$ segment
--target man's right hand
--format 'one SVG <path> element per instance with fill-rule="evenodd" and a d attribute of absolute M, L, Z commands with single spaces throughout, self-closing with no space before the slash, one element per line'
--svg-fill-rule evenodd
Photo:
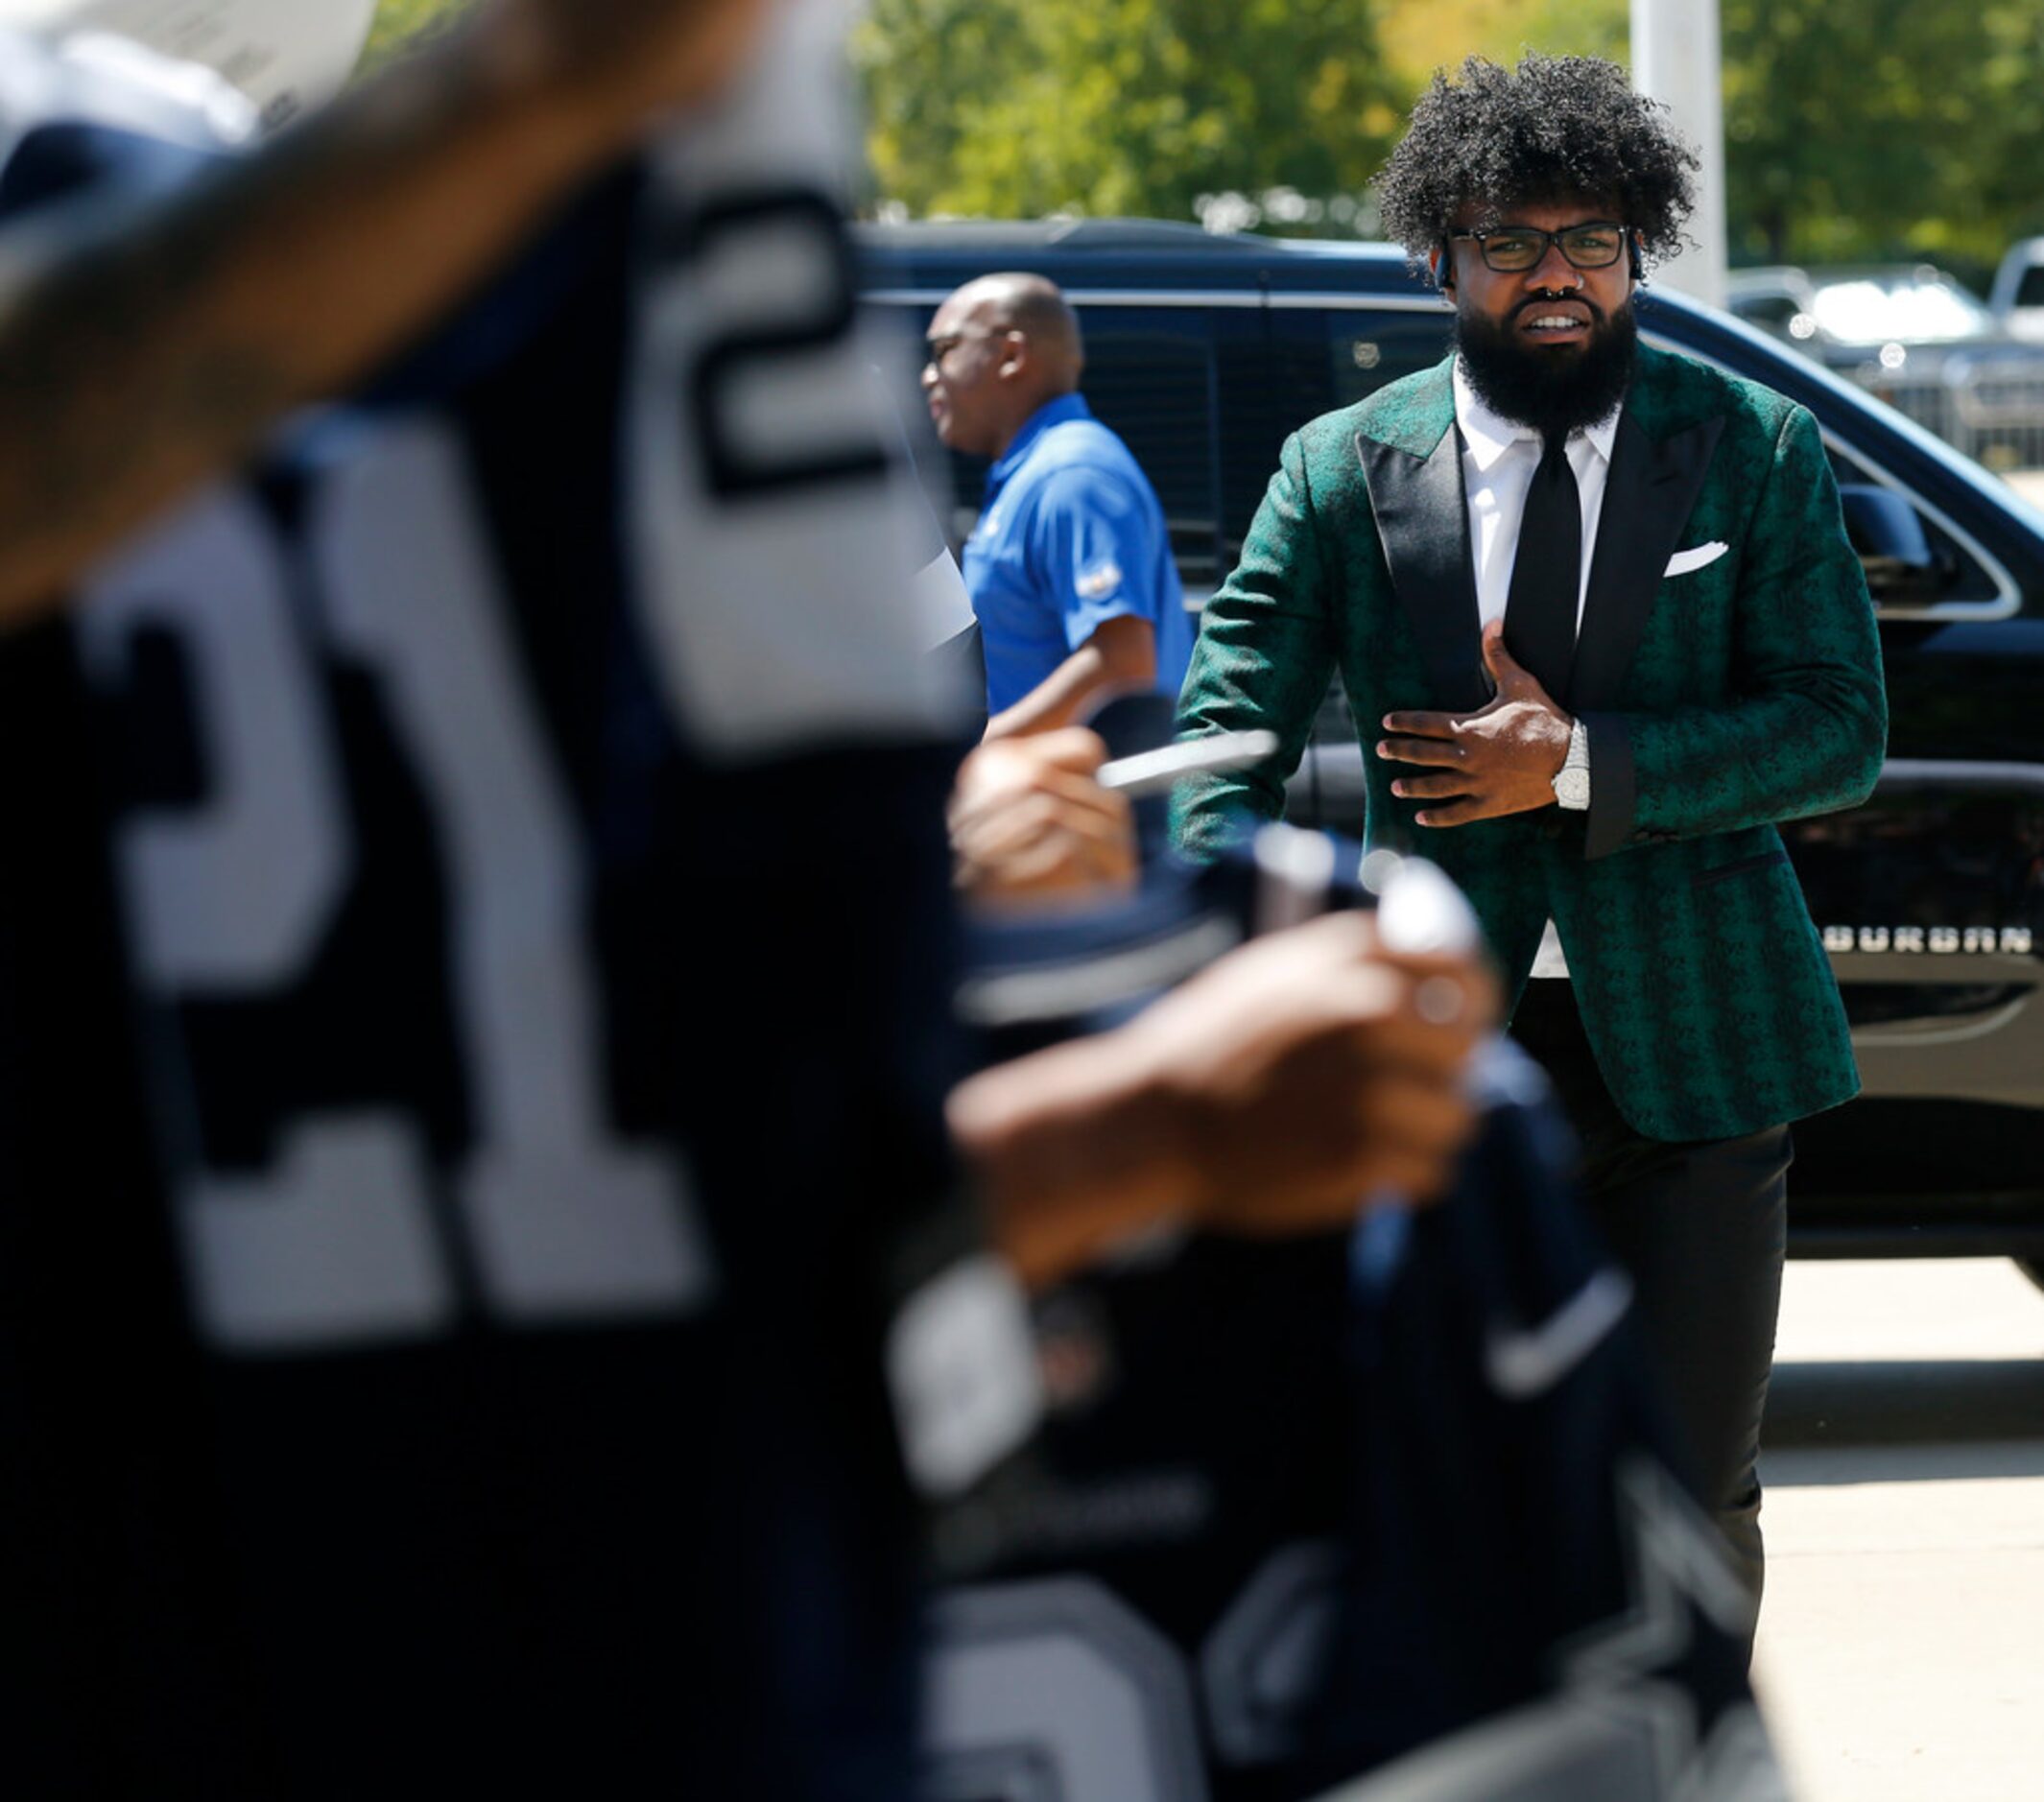
<path fill-rule="evenodd" d="M 1132 887 L 1139 870 L 1132 818 L 1127 798 L 1100 787 L 1093 777 L 1107 756 L 1099 735 L 1078 726 L 1034 736 L 988 741 L 970 753 L 961 769 L 947 812 L 957 886 L 976 904 L 992 905 L 1088 898 Z"/>

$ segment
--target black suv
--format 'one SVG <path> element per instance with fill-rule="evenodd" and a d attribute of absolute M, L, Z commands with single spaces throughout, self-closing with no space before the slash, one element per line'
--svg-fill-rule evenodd
<path fill-rule="evenodd" d="M 1650 286 L 1638 303 L 1645 337 L 1767 384 L 1811 408 L 1822 426 L 1880 614 L 1891 710 L 1890 764 L 1869 805 L 1783 828 L 1844 994 L 1866 1093 L 1853 1104 L 1799 1125 L 1792 1217 L 1794 1249 L 1805 1255 L 2009 1253 L 2044 1281 L 2044 518 L 2001 482 L 1866 392 L 1725 315 Z M 1278 241 L 1141 221 L 863 227 L 861 278 L 868 307 L 918 342 L 936 304 L 964 279 L 998 269 L 1036 270 L 1061 285 L 1085 322 L 1088 401 L 1129 442 L 1159 490 L 1193 605 L 1231 569 L 1286 433 L 1445 354 L 1450 315 L 1394 247 Z M 1292 789 L 1294 818 L 1353 831 L 1361 824 L 1361 752 L 1338 697 Z M 982 470 L 961 462 L 954 472 L 957 497 L 978 494 Z"/>

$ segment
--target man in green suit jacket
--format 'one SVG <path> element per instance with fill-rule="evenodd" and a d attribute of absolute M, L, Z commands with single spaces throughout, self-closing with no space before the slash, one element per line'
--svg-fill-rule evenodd
<path fill-rule="evenodd" d="M 1887 721 L 1874 617 L 1814 418 L 1779 394 L 1636 342 L 1629 297 L 1648 255 L 1680 240 L 1695 158 L 1611 64 L 1531 56 L 1513 72 L 1472 59 L 1456 83 L 1438 77 L 1384 176 L 1385 221 L 1454 300 L 1458 354 L 1291 437 L 1234 573 L 1207 606 L 1179 717 L 1193 735 L 1261 725 L 1279 733 L 1282 752 L 1263 769 L 1184 785 L 1176 823 L 1181 844 L 1206 852 L 1249 816 L 1275 818 L 1332 672 L 1340 670 L 1365 748 L 1369 842 L 1434 857 L 1469 893 L 1517 1003 L 1512 1030 L 1547 1066 L 1582 1140 L 1584 1194 L 1632 1279 L 1721 1517 L 1757 1594 L 1760 1561 L 1755 1459 L 1779 1293 L 1790 1121 L 1849 1099 L 1858 1085 L 1838 991 L 1774 822 L 1857 804 L 1879 774 Z"/>

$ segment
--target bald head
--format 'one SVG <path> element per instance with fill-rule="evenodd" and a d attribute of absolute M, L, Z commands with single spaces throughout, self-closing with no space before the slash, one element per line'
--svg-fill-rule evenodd
<path fill-rule="evenodd" d="M 1083 366 L 1082 341 L 1077 317 L 1057 285 L 1038 274 L 1011 271 L 980 277 L 955 291 L 939 309 L 928 331 L 933 354 L 922 378 L 939 436 L 954 448 L 979 455 L 999 456 L 1029 417 L 1044 403 L 1077 390 Z"/>
<path fill-rule="evenodd" d="M 1082 339 L 1077 316 L 1057 285 L 1041 275 L 1025 273 L 999 273 L 969 285 L 971 289 L 982 291 L 988 305 L 1001 315 L 1007 324 L 1028 337 L 1047 387 L 1044 398 L 1077 390 L 1083 364 Z"/>

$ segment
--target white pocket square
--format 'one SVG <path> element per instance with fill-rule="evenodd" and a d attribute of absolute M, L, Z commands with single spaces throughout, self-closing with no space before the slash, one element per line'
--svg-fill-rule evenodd
<path fill-rule="evenodd" d="M 1664 578 L 1672 578 L 1687 574 L 1709 564 L 1726 553 L 1729 545 L 1721 541 L 1711 541 L 1695 548 L 1679 551 L 1671 557 L 1664 573 Z"/>

